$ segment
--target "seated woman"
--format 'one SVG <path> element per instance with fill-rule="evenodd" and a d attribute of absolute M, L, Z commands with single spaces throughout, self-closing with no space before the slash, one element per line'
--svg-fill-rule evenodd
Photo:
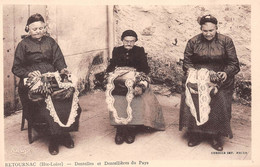
<path fill-rule="evenodd" d="M 110 64 L 107 68 L 107 72 L 109 73 L 106 95 L 106 99 L 110 113 L 110 123 L 117 128 L 115 139 L 115 144 L 122 144 L 124 141 L 129 144 L 133 143 L 135 140 L 136 131 L 143 126 L 158 130 L 164 130 L 165 128 L 164 120 L 161 106 L 149 87 L 149 79 L 147 75 L 149 73 L 150 69 L 148 65 L 146 54 L 143 47 L 137 47 L 134 43 L 138 40 L 137 35 L 133 30 L 127 30 L 122 33 L 121 39 L 123 43 L 123 46 L 115 47 L 112 54 L 112 59 L 110 60 Z"/>
<path fill-rule="evenodd" d="M 231 38 L 217 32 L 218 27 L 217 24 L 218 22 L 216 18 L 211 15 L 206 15 L 199 19 L 198 20 L 200 25 L 201 33 L 195 36 L 188 41 L 184 54 L 183 69 L 185 73 L 183 85 L 183 89 L 181 98 L 180 117 L 180 131 L 184 127 L 188 127 L 188 146 L 191 147 L 198 145 L 205 139 L 210 138 L 212 147 L 218 151 L 223 151 L 223 143 L 222 138 L 227 137 L 232 138 L 233 136 L 230 123 L 231 117 L 232 96 L 234 87 L 234 76 L 240 71 L 239 62 L 234 44 Z"/>
<path fill-rule="evenodd" d="M 25 30 L 29 35 L 22 40 L 17 46 L 14 59 L 12 70 L 13 73 L 20 78 L 18 90 L 23 109 L 23 113 L 28 121 L 28 125 L 40 116 L 47 124 L 48 130 L 51 135 L 49 145 L 49 150 L 50 154 L 55 155 L 59 153 L 59 143 L 69 148 L 74 148 L 74 143 L 69 133 L 69 132 L 78 130 L 80 113 L 81 109 L 78 103 L 78 92 L 76 88 L 76 83 L 66 69 L 67 66 L 60 48 L 53 38 L 46 35 L 45 23 L 43 17 L 39 14 L 35 14 L 29 17 Z"/>

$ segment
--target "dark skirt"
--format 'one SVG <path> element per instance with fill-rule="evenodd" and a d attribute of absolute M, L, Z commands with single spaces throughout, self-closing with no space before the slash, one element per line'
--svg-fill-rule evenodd
<path fill-rule="evenodd" d="M 140 96 L 138 96 L 134 97 L 130 105 L 132 109 L 132 115 L 133 117 L 131 121 L 126 124 L 128 125 L 142 125 L 153 128 L 159 130 L 165 130 L 165 126 L 164 119 L 161 106 L 160 105 L 157 99 L 150 88 L 149 88 Z M 127 116 L 126 107 L 127 109 L 127 103 L 126 96 L 120 95 L 113 95 L 114 99 L 115 99 L 114 106 L 117 111 L 119 117 L 121 117 L 126 118 Z M 112 112 L 109 113 L 110 117 L 110 121 L 111 125 L 115 126 L 116 125 L 122 125 L 115 122 L 115 119 L 112 113 Z"/>
<path fill-rule="evenodd" d="M 34 122 L 47 123 L 48 131 L 49 134 L 54 135 L 58 135 L 62 134 L 66 132 L 78 131 L 79 125 L 79 120 L 81 112 L 81 108 L 78 103 L 78 107 L 77 111 L 78 115 L 76 116 L 75 121 L 70 127 L 63 127 L 56 123 L 53 118 L 50 114 L 50 111 L 45 107 L 47 106 L 45 100 L 43 100 L 36 102 L 32 102 L 28 97 L 28 93 L 29 89 L 25 87 L 19 87 L 18 90 L 21 102 L 22 102 L 23 109 L 23 113 L 25 117 L 28 121 Z M 65 124 L 67 123 L 71 110 L 73 95 L 72 97 L 65 100 L 56 100 L 52 99 L 53 104 L 59 118 L 62 123 Z"/>
<path fill-rule="evenodd" d="M 229 89 L 219 89 L 218 93 L 215 95 L 211 96 L 211 100 L 210 104 L 211 110 L 209 115 L 209 119 L 205 124 L 198 126 L 197 126 L 195 118 L 192 116 L 189 108 L 186 104 L 185 99 L 185 94 L 184 90 L 181 94 L 180 119 L 179 122 L 179 130 L 183 130 L 183 127 L 187 127 L 189 131 L 195 132 L 212 134 L 216 134 L 220 133 L 222 136 L 226 136 L 227 137 L 232 138 L 233 136 L 230 124 L 231 117 L 231 113 L 232 97 L 233 91 Z M 196 95 L 192 95 L 192 98 L 197 111 L 198 111 L 198 96 Z"/>

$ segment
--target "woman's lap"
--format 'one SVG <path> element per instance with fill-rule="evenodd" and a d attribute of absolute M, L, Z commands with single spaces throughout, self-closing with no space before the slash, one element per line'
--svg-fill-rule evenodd
<path fill-rule="evenodd" d="M 233 137 L 230 125 L 231 113 L 232 95 L 232 91 L 230 90 L 224 90 L 220 89 L 218 93 L 212 97 L 211 96 L 211 100 L 210 104 L 211 110 L 209 116 L 209 120 L 204 124 L 200 126 L 197 126 L 194 118 L 191 114 L 188 106 L 186 105 L 185 100 L 185 94 L 186 93 L 182 92 L 181 104 L 180 113 L 180 130 L 184 127 L 188 127 L 190 130 L 205 133 L 211 133 L 213 134 L 220 133 L 225 136 Z M 196 100 L 198 99 L 193 99 Z"/>
<path fill-rule="evenodd" d="M 155 96 L 149 88 L 144 94 L 140 96 L 134 97 L 131 103 L 132 113 L 133 119 L 126 125 L 142 125 L 149 126 L 156 129 L 160 130 L 164 130 L 165 126 L 164 124 L 164 120 L 161 107 L 158 101 Z M 118 95 L 114 95 L 115 101 L 114 106 L 116 109 L 119 117 L 121 117 L 126 118 L 127 116 L 126 107 L 127 109 L 127 104 L 126 97 L 124 96 Z M 116 123 L 113 115 L 110 111 L 109 116 L 110 114 L 110 121 L 111 125 L 122 125 L 117 123 Z"/>

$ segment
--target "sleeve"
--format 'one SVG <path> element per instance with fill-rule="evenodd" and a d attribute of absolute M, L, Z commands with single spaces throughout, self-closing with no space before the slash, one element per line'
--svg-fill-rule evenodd
<path fill-rule="evenodd" d="M 228 77 L 232 77 L 237 74 L 240 70 L 239 63 L 237 56 L 235 47 L 233 43 L 232 39 L 228 39 L 225 45 L 225 52 L 227 57 L 226 60 L 226 66 L 225 66 L 223 71 L 226 72 L 226 73 Z"/>
<path fill-rule="evenodd" d="M 107 68 L 106 71 L 106 72 L 110 72 L 114 71 L 117 64 L 116 64 L 117 50 L 115 46 L 112 52 L 112 59 L 110 59 L 110 63 Z"/>
<path fill-rule="evenodd" d="M 30 71 L 26 70 L 25 65 L 25 50 L 23 44 L 20 42 L 17 46 L 15 52 L 13 64 L 12 69 L 13 74 L 20 78 L 24 78 L 28 77 L 29 72 Z"/>
<path fill-rule="evenodd" d="M 55 68 L 55 69 L 59 71 L 67 67 L 65 60 L 65 59 L 60 48 L 58 44 L 54 41 L 52 49 L 53 49 L 53 64 Z"/>
<path fill-rule="evenodd" d="M 148 74 L 150 72 L 150 68 L 148 64 L 147 58 L 147 54 L 145 52 L 143 47 L 141 47 L 140 51 L 140 55 L 138 56 L 139 60 L 139 64 L 137 70 L 140 71 L 145 72 L 143 73 Z"/>
<path fill-rule="evenodd" d="M 194 66 L 191 59 L 191 56 L 193 56 L 194 47 L 191 40 L 189 40 L 186 46 L 184 53 L 183 68 L 183 69 L 185 72 L 186 73 L 189 68 L 194 68 Z"/>

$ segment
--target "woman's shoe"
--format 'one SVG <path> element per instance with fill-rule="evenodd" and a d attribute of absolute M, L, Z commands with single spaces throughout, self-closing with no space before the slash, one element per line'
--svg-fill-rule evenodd
<path fill-rule="evenodd" d="M 65 147 L 70 148 L 74 148 L 74 141 L 73 141 L 71 136 L 69 133 L 67 134 L 62 135 L 63 139 L 62 138 L 62 143 Z"/>
<path fill-rule="evenodd" d="M 135 140 L 135 135 L 131 134 L 132 135 L 126 135 L 125 140 L 126 143 L 130 144 L 134 142 Z"/>
<path fill-rule="evenodd" d="M 124 140 L 123 136 L 117 134 L 115 137 L 115 143 L 119 145 L 123 143 L 124 141 Z"/>
<path fill-rule="evenodd" d="M 127 127 L 127 129 L 125 137 L 125 142 L 129 144 L 133 143 L 135 141 L 135 137 L 137 128 L 135 127 Z"/>
<path fill-rule="evenodd" d="M 48 149 L 50 154 L 53 155 L 57 155 L 59 152 L 59 145 L 56 138 L 55 140 L 52 136 L 52 140 L 51 138 Z"/>
<path fill-rule="evenodd" d="M 212 140 L 211 144 L 212 148 L 213 148 L 218 151 L 223 151 L 223 143 L 221 139 L 221 136 L 219 135 L 214 135 L 212 138 Z"/>
<path fill-rule="evenodd" d="M 199 134 L 197 133 L 190 133 L 189 136 L 188 146 L 191 147 L 193 147 L 199 145 L 201 143 L 201 139 Z"/>
<path fill-rule="evenodd" d="M 212 147 L 216 150 L 219 151 L 223 151 L 223 145 L 218 143 L 219 144 L 215 144 L 213 145 L 212 143 Z"/>
<path fill-rule="evenodd" d="M 189 147 L 193 147 L 198 145 L 202 142 L 199 141 L 192 140 L 188 141 L 188 145 Z"/>
<path fill-rule="evenodd" d="M 118 144 L 118 145 L 123 143 L 124 142 L 123 127 L 117 127 L 115 139 L 115 143 Z"/>

